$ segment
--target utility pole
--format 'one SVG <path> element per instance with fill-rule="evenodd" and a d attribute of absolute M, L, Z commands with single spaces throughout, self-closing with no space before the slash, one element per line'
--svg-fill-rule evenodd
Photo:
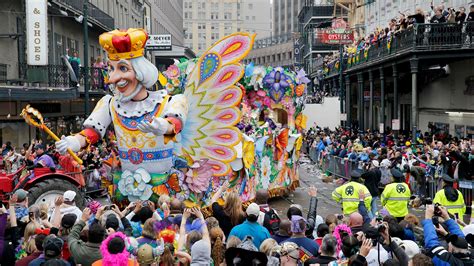
<path fill-rule="evenodd" d="M 84 49 L 84 68 L 83 66 L 84 72 L 84 90 L 85 96 L 84 98 L 85 104 L 84 103 L 85 113 L 86 117 L 89 113 L 89 62 L 88 47 L 89 49 L 88 32 L 88 0 L 84 0 L 83 9 L 83 27 Z"/>
<path fill-rule="evenodd" d="M 344 95 L 343 76 L 343 55 L 344 51 L 343 46 L 341 43 L 339 51 L 340 55 L 339 62 L 339 91 L 340 109 L 340 113 L 343 114 L 344 112 L 344 100 L 345 102 Z M 346 115 L 346 127 L 347 125 L 347 113 Z M 341 122 L 341 126 L 342 128 L 342 124 Z"/>

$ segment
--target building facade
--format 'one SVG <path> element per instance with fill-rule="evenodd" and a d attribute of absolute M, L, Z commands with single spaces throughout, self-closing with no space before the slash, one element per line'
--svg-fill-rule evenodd
<path fill-rule="evenodd" d="M 321 68 L 322 63 L 321 58 L 331 53 L 335 53 L 339 51 L 339 45 L 329 45 L 322 43 L 318 34 L 317 33 L 318 29 L 331 27 L 331 24 L 333 17 L 342 17 L 347 21 L 347 16 L 339 9 L 335 9 L 333 5 L 326 5 L 315 4 L 315 2 L 310 0 L 306 0 L 302 9 L 299 14 L 300 32 L 301 37 L 300 41 L 301 45 L 301 62 L 304 68 L 311 78 L 313 79 L 317 76 L 318 72 Z"/>
<path fill-rule="evenodd" d="M 270 66 L 280 66 L 292 68 L 299 63 L 295 55 L 295 41 L 299 40 L 298 27 L 299 23 L 298 19 L 298 15 L 301 9 L 304 4 L 302 0 L 273 0 L 272 7 L 272 35 L 265 38 L 259 38 L 258 34 L 252 51 L 250 52 L 245 61 L 248 62 L 253 62 L 256 64 Z M 296 53 L 297 55 L 299 51 L 297 47 Z"/>
<path fill-rule="evenodd" d="M 298 15 L 302 8 L 304 4 L 304 0 L 273 0 L 273 35 L 278 36 L 299 31 L 298 25 Z"/>
<path fill-rule="evenodd" d="M 193 50 L 197 55 L 201 54 L 216 41 L 225 36 L 236 32 L 243 31 L 255 33 L 259 36 L 269 36 L 271 33 L 271 9 L 270 0 L 214 0 L 210 1 L 204 0 L 184 0 L 184 6 L 183 13 L 185 37 L 185 45 Z"/>
<path fill-rule="evenodd" d="M 388 127 L 406 135 L 417 131 L 441 134 L 445 133 L 460 137 L 474 138 L 474 75 L 472 68 L 474 53 L 474 22 L 468 22 L 462 25 L 452 23 L 420 24 L 400 32 L 389 40 L 384 39 L 377 45 L 370 46 L 366 51 L 362 50 L 356 55 L 351 56 L 357 60 L 343 60 L 342 69 L 343 83 L 339 85 L 342 89 L 343 112 L 347 118 L 344 126 L 361 129 L 383 130 Z M 327 73 L 324 81 L 328 84 L 338 84 L 340 79 L 340 70 L 332 68 Z"/>

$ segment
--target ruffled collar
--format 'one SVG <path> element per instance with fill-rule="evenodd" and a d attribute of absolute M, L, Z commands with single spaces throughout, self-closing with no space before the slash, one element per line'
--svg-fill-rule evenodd
<path fill-rule="evenodd" d="M 164 89 L 159 91 L 148 91 L 148 96 L 143 100 L 139 101 L 135 101 L 131 100 L 127 102 L 123 103 L 118 101 L 114 96 L 113 107 L 116 112 L 122 116 L 127 117 L 139 117 L 154 110 L 157 104 L 161 103 L 163 99 L 167 93 Z"/>

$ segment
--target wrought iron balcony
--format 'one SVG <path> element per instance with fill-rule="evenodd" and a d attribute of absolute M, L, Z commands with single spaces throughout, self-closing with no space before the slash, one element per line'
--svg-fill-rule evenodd
<path fill-rule="evenodd" d="M 425 52 L 430 51 L 438 53 L 470 49 L 474 49 L 474 22 L 467 22 L 463 24 L 446 23 L 436 24 L 417 24 L 413 27 L 393 34 L 388 37 L 375 41 L 369 46 L 359 50 L 353 54 L 345 54 L 342 67 L 343 71 L 350 71 L 360 69 L 375 64 L 389 60 L 393 60 L 402 56 L 412 53 Z M 325 76 L 332 76 L 339 73 L 339 63 L 336 61 L 327 63 L 324 67 Z"/>
<path fill-rule="evenodd" d="M 69 8 L 81 15 L 83 14 L 84 1 L 87 1 L 88 5 L 88 18 L 91 23 L 95 24 L 100 27 L 106 31 L 114 30 L 114 18 L 110 16 L 101 10 L 97 7 L 86 0 L 53 0 L 51 1 L 57 4 Z"/>
<path fill-rule="evenodd" d="M 57 88 L 67 88 L 71 87 L 68 70 L 65 65 L 57 65 L 35 66 L 25 64 L 21 64 L 22 69 L 21 73 L 25 73 L 25 76 L 19 80 L 15 80 L 9 83 L 25 83 L 36 84 L 40 87 Z"/>

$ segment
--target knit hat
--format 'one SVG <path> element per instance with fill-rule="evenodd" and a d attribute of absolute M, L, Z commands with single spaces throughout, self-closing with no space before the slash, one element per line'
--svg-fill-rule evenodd
<path fill-rule="evenodd" d="M 105 227 L 106 229 L 111 228 L 115 230 L 117 230 L 118 229 L 120 224 L 118 218 L 113 214 L 109 214 L 107 217 L 105 224 Z"/>
<path fill-rule="evenodd" d="M 48 235 L 45 239 L 43 243 L 43 248 L 45 257 L 50 258 L 60 257 L 61 253 L 63 247 L 64 241 L 60 238 L 53 235 Z"/>
<path fill-rule="evenodd" d="M 453 234 L 448 237 L 446 241 L 449 243 L 450 243 L 455 247 L 462 249 L 468 249 L 468 242 L 463 238 Z"/>
<path fill-rule="evenodd" d="M 18 196 L 17 197 L 18 202 L 21 202 L 25 200 L 27 196 L 28 192 L 22 189 L 19 189 L 14 192 L 14 195 Z"/>
<path fill-rule="evenodd" d="M 204 240 L 200 240 L 196 242 L 191 246 L 191 265 L 197 266 L 204 265 L 210 265 L 211 263 L 211 247 L 209 243 Z"/>
<path fill-rule="evenodd" d="M 72 228 L 72 227 L 75 223 L 77 219 L 77 215 L 73 213 L 66 213 L 62 218 L 61 223 L 61 227 L 68 229 L 68 228 Z"/>
<path fill-rule="evenodd" d="M 148 244 L 144 244 L 138 248 L 137 255 L 137 260 L 139 264 L 151 264 L 157 261 L 153 254 L 153 248 Z"/>

